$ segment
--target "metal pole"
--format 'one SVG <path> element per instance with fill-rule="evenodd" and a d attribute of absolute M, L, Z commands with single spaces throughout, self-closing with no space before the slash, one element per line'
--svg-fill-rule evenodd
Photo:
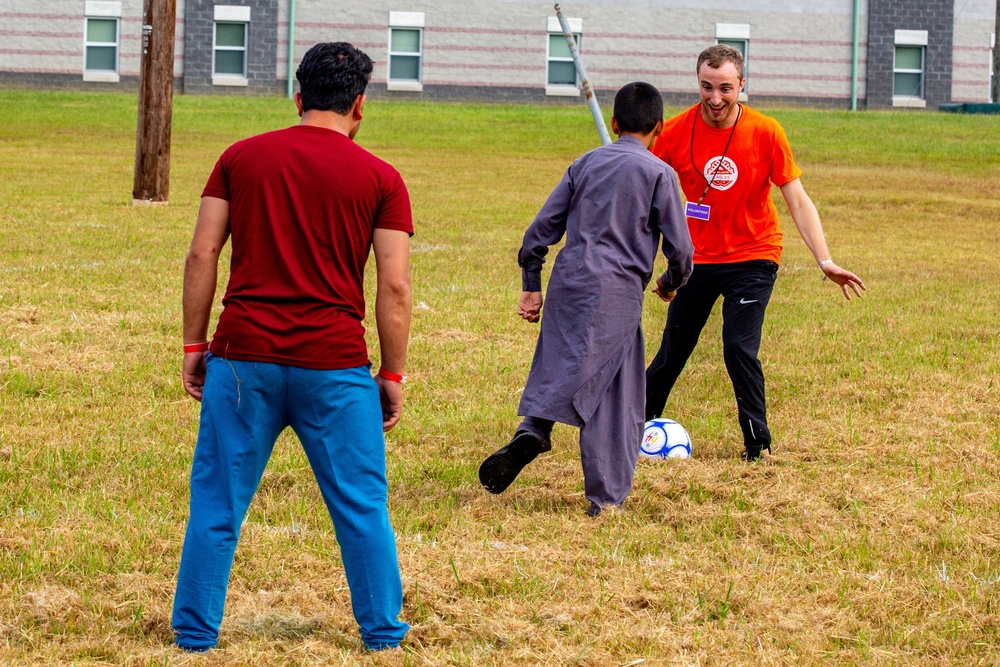
<path fill-rule="evenodd" d="M 174 67 L 174 44 L 176 17 L 176 0 L 144 0 L 139 93 L 133 193 L 133 205 L 166 204 L 168 199 L 171 134 L 172 100 Z"/>
<path fill-rule="evenodd" d="M 992 43 L 993 55 L 992 67 L 993 71 L 993 80 L 991 83 L 991 103 L 1000 103 L 1000 0 L 997 0 L 996 13 L 996 18 Z"/>
<path fill-rule="evenodd" d="M 858 103 L 859 52 L 860 7 L 860 0 L 854 0 L 854 14 L 853 25 L 854 29 L 853 40 L 852 69 L 851 100 L 851 111 L 857 111 Z"/>
<path fill-rule="evenodd" d="M 554 7 L 562 29 L 565 36 L 579 77 L 581 81 L 581 86 L 590 108 L 594 121 L 603 144 L 610 144 L 611 140 L 602 114 L 584 67 L 573 35 L 568 22 L 561 12 L 559 4 L 557 2 Z"/>
<path fill-rule="evenodd" d="M 287 96 L 290 100 L 293 96 L 294 82 L 294 55 L 295 53 L 294 42 L 295 12 L 296 0 L 289 0 L 289 7 L 288 47 L 287 56 Z"/>

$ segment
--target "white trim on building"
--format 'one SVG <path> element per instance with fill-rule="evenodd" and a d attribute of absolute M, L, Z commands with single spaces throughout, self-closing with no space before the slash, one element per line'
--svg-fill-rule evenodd
<path fill-rule="evenodd" d="M 925 30 L 896 29 L 894 35 L 893 92 L 892 103 L 893 107 L 915 108 L 926 108 L 926 101 L 924 92 L 926 73 L 926 49 L 929 39 L 929 32 Z"/>
<path fill-rule="evenodd" d="M 425 12 L 413 12 L 391 11 L 389 15 L 387 58 L 387 90 L 394 91 L 423 92 L 423 60 Z"/>
<path fill-rule="evenodd" d="M 214 16 L 212 52 L 212 86 L 246 87 L 249 85 L 248 72 L 249 28 L 252 7 L 236 5 L 214 5 Z M 222 28 L 223 37 L 220 41 L 220 28 Z"/>
<path fill-rule="evenodd" d="M 579 77 L 559 18 L 555 16 L 548 16 L 546 24 L 546 63 L 545 96 L 579 97 L 581 93 Z M 583 19 L 578 17 L 566 18 L 567 24 L 574 37 L 576 46 L 579 52 L 582 43 Z"/>
<path fill-rule="evenodd" d="M 84 38 L 82 79 L 86 82 L 118 83 L 120 79 L 121 26 L 122 2 L 88 0 L 84 5 Z"/>

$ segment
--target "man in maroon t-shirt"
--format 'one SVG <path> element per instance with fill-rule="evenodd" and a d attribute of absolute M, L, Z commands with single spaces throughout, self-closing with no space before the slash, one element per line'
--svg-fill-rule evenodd
<path fill-rule="evenodd" d="M 354 143 L 373 66 L 367 55 L 347 43 L 323 43 L 309 49 L 296 73 L 302 91 L 294 96 L 301 124 L 239 141 L 222 154 L 205 188 L 184 275 L 184 356 L 182 378 L 185 390 L 201 404 L 200 428 L 192 466 L 190 514 L 182 554 L 172 618 L 178 647 L 193 652 L 215 647 L 239 530 L 278 435 L 290 425 L 301 441 L 334 524 L 363 644 L 371 651 L 398 646 L 409 626 L 400 620 L 402 589 L 394 537 L 388 516 L 384 432 L 394 427 L 401 415 L 403 376 L 410 320 L 409 238 L 413 230 L 408 192 L 398 172 Z M 377 272 L 375 314 L 382 366 L 373 379 L 364 336 L 364 269 L 373 249 Z M 232 239 L 231 271 L 218 324 L 210 344 L 207 338 L 221 249 Z"/>

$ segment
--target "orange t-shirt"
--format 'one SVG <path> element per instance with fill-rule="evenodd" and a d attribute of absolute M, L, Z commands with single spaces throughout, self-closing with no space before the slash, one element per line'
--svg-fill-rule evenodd
<path fill-rule="evenodd" d="M 795 164 L 785 133 L 777 121 L 744 105 L 735 128 L 714 129 L 701 118 L 700 104 L 666 121 L 663 131 L 651 151 L 676 170 L 682 190 L 689 202 L 697 202 L 714 174 L 713 183 L 702 203 L 710 207 L 709 219 L 705 221 L 688 217 L 687 222 L 695 250 L 694 263 L 715 264 L 764 259 L 778 262 L 783 246 L 777 211 L 771 197 L 771 185 L 783 186 L 803 173 Z M 720 160 L 725 149 L 725 160 Z"/>

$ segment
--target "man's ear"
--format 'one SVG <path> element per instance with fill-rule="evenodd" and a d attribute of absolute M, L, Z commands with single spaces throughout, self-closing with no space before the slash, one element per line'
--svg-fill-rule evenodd
<path fill-rule="evenodd" d="M 366 100 L 366 94 L 361 94 L 356 98 L 351 110 L 351 114 L 354 120 L 360 121 L 363 117 L 363 107 Z"/>
<path fill-rule="evenodd" d="M 653 138 L 658 137 L 662 133 L 664 126 L 664 122 L 661 118 L 657 123 L 653 131 Z"/>
<path fill-rule="evenodd" d="M 612 131 L 616 136 L 620 136 L 620 128 L 617 119 L 612 115 L 611 122 L 611 127 Z"/>
<path fill-rule="evenodd" d="M 301 117 L 303 113 L 303 104 L 302 97 L 300 92 L 295 92 L 293 95 L 293 99 L 296 106 L 299 117 Z"/>

